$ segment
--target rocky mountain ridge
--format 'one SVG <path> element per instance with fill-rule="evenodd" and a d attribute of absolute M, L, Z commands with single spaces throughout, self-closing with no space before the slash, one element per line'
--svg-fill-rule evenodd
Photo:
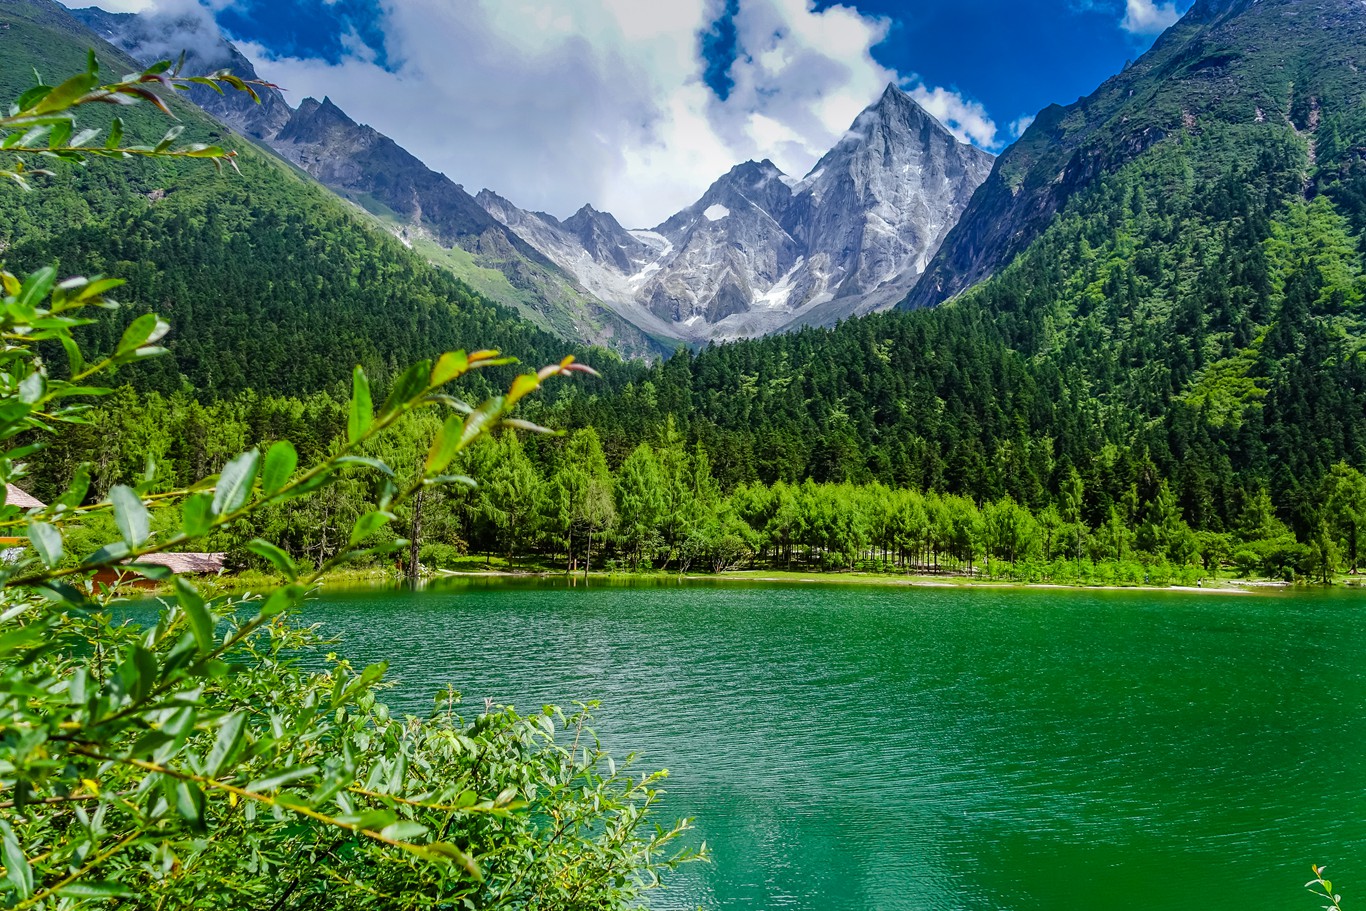
<path fill-rule="evenodd" d="M 295 110 L 277 88 L 262 89 L 260 105 L 239 93 L 220 94 L 198 86 L 190 94 L 191 100 L 223 123 L 280 155 L 338 194 L 367 209 L 410 246 L 416 246 L 435 263 L 448 268 L 486 296 L 517 309 L 532 322 L 571 340 L 611 347 L 626 355 L 658 355 L 668 348 L 611 312 L 560 268 L 486 212 L 462 186 L 430 168 L 383 133 L 355 121 L 329 99 L 305 98 Z M 259 78 L 251 62 L 204 17 L 111 13 L 94 7 L 71 11 L 96 34 L 143 62 L 179 55 L 183 48 L 187 73 L 227 68 L 245 79 Z"/>
<path fill-rule="evenodd" d="M 696 342 L 761 335 L 801 325 L 820 325 L 895 305 L 912 287 L 975 190 L 991 170 L 992 155 L 959 141 L 901 89 L 890 84 L 878 101 L 861 113 L 838 143 L 800 181 L 785 174 L 769 160 L 743 162 L 712 184 L 697 202 L 648 231 L 625 231 L 612 219 L 587 207 L 563 225 L 550 217 L 520 210 L 488 189 L 475 197 L 489 212 L 572 275 L 618 313 L 644 329 Z M 595 226 L 588 241 L 581 230 L 590 223 Z"/>
<path fill-rule="evenodd" d="M 958 141 L 907 94 L 891 85 L 802 180 L 787 176 L 769 161 L 742 163 L 715 182 L 697 202 L 649 231 L 624 229 L 613 216 L 587 206 L 563 221 L 544 213 L 526 212 L 488 189 L 474 198 L 455 182 L 431 170 L 387 136 L 354 121 L 329 99 L 305 99 L 294 110 L 277 90 L 264 90 L 262 105 L 197 89 L 192 99 L 233 129 L 258 140 L 329 187 L 372 212 L 409 243 L 434 245 L 431 255 L 493 298 L 515 305 L 536 322 L 577 340 L 608 344 L 628 354 L 648 353 L 681 341 L 697 344 L 719 339 L 750 337 L 805 324 L 821 324 L 891 306 L 906 295 L 991 167 L 992 155 Z M 188 43 L 188 69 L 228 67 L 247 78 L 256 75 L 250 61 L 204 18 L 113 14 L 94 9 L 75 12 L 98 34 L 144 60 L 178 53 L 173 43 Z"/>

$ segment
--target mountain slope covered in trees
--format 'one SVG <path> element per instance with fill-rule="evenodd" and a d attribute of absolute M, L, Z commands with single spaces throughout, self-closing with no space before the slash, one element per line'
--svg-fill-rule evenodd
<path fill-rule="evenodd" d="M 489 215 L 454 181 L 432 170 L 384 134 L 355 122 L 329 100 L 304 99 L 295 110 L 278 88 L 261 88 L 259 105 L 246 96 L 223 95 L 196 85 L 187 97 L 221 122 L 277 153 L 344 198 L 364 208 L 424 257 L 455 275 L 485 296 L 514 309 L 533 323 L 568 340 L 606 344 L 625 354 L 657 355 L 664 350 L 634 327 L 609 311 L 570 276 Z M 257 78 L 252 62 L 224 37 L 202 11 L 152 10 L 142 14 L 109 12 L 93 7 L 71 13 L 98 34 L 145 65 L 184 54 L 188 72 L 206 72 L 226 68 L 245 79 Z"/>
<path fill-rule="evenodd" d="M 141 312 L 157 312 L 173 325 L 167 344 L 173 356 L 142 364 L 128 375 L 142 388 L 170 393 L 186 385 L 200 399 L 212 399 L 249 389 L 295 395 L 342 388 L 357 362 L 381 380 L 423 357 L 449 349 L 496 347 L 531 361 L 558 360 L 569 347 L 564 341 L 527 323 L 424 260 L 353 209 L 285 163 L 237 138 L 184 100 L 172 100 L 186 140 L 218 141 L 238 148 L 241 174 L 212 172 L 173 163 L 116 165 L 97 161 L 81 168 L 67 168 L 40 193 L 25 193 L 13 185 L 0 189 L 0 240 L 8 267 L 21 271 L 56 261 L 63 273 L 107 274 L 128 279 L 120 296 L 129 306 L 87 330 L 94 350 L 108 349 L 127 320 Z M 107 71 L 125 72 L 141 68 L 93 35 L 55 3 L 3 0 L 0 13 L 6 25 L 0 89 L 12 96 L 31 84 L 33 69 L 52 78 L 82 70 L 87 47 L 96 46 Z M 126 117 L 129 134 L 154 142 L 164 129 L 147 114 Z"/>
<path fill-rule="evenodd" d="M 1016 503 L 1041 519 L 1052 509 L 1071 516 L 1078 543 L 1105 528 L 1191 529 L 1241 542 L 1276 541 L 1287 524 L 1305 545 L 1320 541 L 1352 511 L 1330 489 L 1366 464 L 1366 366 L 1361 353 L 1366 295 L 1366 20 L 1351 0 L 1201 4 L 1123 77 L 1123 97 L 1148 97 L 1153 113 L 1181 111 L 1177 128 L 1158 135 L 1120 109 L 1086 136 L 1123 156 L 1091 158 L 1084 179 L 1047 205 L 1020 183 L 1025 209 L 1048 208 L 1011 260 L 992 264 L 993 276 L 942 306 L 856 318 L 838 326 L 684 352 L 650 368 L 613 364 L 604 383 L 570 386 L 528 407 L 528 418 L 556 427 L 593 427 L 601 443 L 600 488 L 620 482 L 641 444 L 692 454 L 692 488 L 701 490 L 712 476 L 741 509 L 755 482 L 885 484 L 983 504 Z M 13 256 L 62 256 L 64 268 L 117 271 L 134 279 L 128 298 L 167 313 L 179 328 L 176 375 L 143 373 L 140 385 L 169 397 L 157 405 L 168 424 L 188 428 L 168 453 L 177 463 L 196 464 L 217 432 L 268 439 L 283 424 L 326 445 L 340 418 L 327 401 L 240 397 L 243 388 L 295 395 L 334 389 L 347 364 L 358 359 L 380 375 L 423 349 L 495 342 L 529 358 L 547 358 L 555 340 L 527 330 L 430 269 L 391 240 L 321 204 L 290 222 L 279 202 L 299 192 L 283 164 L 272 161 L 260 180 L 178 185 L 170 172 L 148 172 L 128 185 L 102 182 L 98 168 L 79 176 L 82 195 L 55 206 L 12 205 Z M 531 464 L 550 478 L 580 451 L 564 440 L 537 439 L 525 447 Z M 112 484 L 141 464 L 137 428 L 121 427 L 117 464 L 102 475 Z M 1045 122 L 1028 137 L 1045 172 L 1069 151 Z M 1152 532 L 1152 551 L 1175 561 L 1189 560 L 1191 536 Z M 1259 73 L 1256 94 L 1237 96 L 1219 73 Z M 214 288 L 206 307 L 177 285 Z M 226 399 L 212 418 L 193 399 Z M 476 534 L 466 525 L 451 540 L 469 543 Z M 991 180 L 1020 159 L 1007 153 Z M 370 282 L 380 262 L 386 280 Z"/>
<path fill-rule="evenodd" d="M 933 306 L 996 272 L 1030 246 L 1074 198 L 1094 191 L 1104 178 L 1164 147 L 1212 128 L 1231 128 L 1254 144 L 1261 138 L 1292 132 L 1304 141 L 1314 173 L 1306 178 L 1333 180 L 1334 168 L 1361 161 L 1342 145 L 1350 134 L 1360 131 L 1362 86 L 1360 71 L 1366 20 L 1361 4 L 1350 0 L 1198 0 L 1181 20 L 1162 34 L 1148 52 L 1086 97 L 1065 107 L 1055 104 L 1041 111 L 1022 137 L 1000 156 L 992 171 L 903 305 L 909 307 Z M 1224 160 L 1210 156 L 1209 167 Z"/>

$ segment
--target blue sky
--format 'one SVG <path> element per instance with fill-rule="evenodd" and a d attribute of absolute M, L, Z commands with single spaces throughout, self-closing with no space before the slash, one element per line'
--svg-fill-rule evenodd
<path fill-rule="evenodd" d="M 152 15 L 197 13 L 235 40 L 265 76 L 281 84 L 294 104 L 307 95 L 329 95 L 356 119 L 370 123 L 473 191 L 487 185 L 523 206 L 566 216 L 584 202 L 615 212 L 630 226 L 652 225 L 697 198 L 709 182 L 743 159 L 768 157 L 796 177 L 804 173 L 890 80 L 902 86 L 962 139 L 999 153 L 1038 109 L 1085 95 L 1143 51 L 1191 0 L 780 0 L 170 0 L 95 0 L 107 8 L 142 9 Z"/>
<path fill-rule="evenodd" d="M 911 3 L 888 0 L 862 0 L 857 4 L 862 11 L 890 17 L 895 23 L 886 41 L 873 49 L 873 57 L 899 72 L 918 74 L 927 84 L 951 86 L 982 103 L 998 124 L 1007 124 L 1020 115 L 1031 115 L 1051 103 L 1067 104 L 1090 92 L 1150 46 L 1156 35 L 1147 28 L 1136 33 L 1123 28 L 1128 11 L 1124 3 L 1094 0 L 939 0 Z M 1189 0 L 1170 5 L 1172 13 L 1182 13 L 1191 6 Z"/>

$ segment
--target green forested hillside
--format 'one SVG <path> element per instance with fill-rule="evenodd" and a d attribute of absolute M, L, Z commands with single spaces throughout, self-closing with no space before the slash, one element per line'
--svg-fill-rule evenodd
<path fill-rule="evenodd" d="M 82 168 L 61 167 L 38 194 L 10 186 L 0 189 L 0 243 L 8 266 L 17 272 L 56 261 L 64 274 L 110 274 L 129 280 L 120 297 L 129 305 L 90 330 L 87 337 L 94 350 L 106 348 L 133 315 L 153 310 L 171 322 L 170 357 L 150 362 L 127 375 L 138 387 L 169 393 L 188 385 L 200 399 L 215 399 L 248 389 L 298 395 L 341 387 L 357 362 L 380 379 L 435 351 L 496 347 L 530 361 L 560 358 L 569 346 L 481 297 L 443 271 L 432 267 L 330 193 L 274 157 L 229 134 L 187 102 L 174 105 L 186 139 L 222 141 L 238 149 L 241 175 L 173 163 L 133 164 L 94 162 Z M 31 83 L 33 69 L 53 79 L 83 69 L 86 48 L 95 39 L 54 4 L 5 0 L 0 7 L 6 25 L 0 89 L 11 97 Z M 155 141 L 165 129 L 151 114 L 136 112 L 127 118 L 129 132 Z M 118 73 L 140 69 L 110 47 L 99 48 L 107 71 Z"/>
<path fill-rule="evenodd" d="M 1036 241 L 1073 199 L 1088 193 L 1102 180 L 1164 145 L 1215 127 L 1290 129 L 1315 149 L 1315 163 L 1325 180 L 1336 179 L 1330 166 L 1343 163 L 1341 142 L 1361 127 L 1361 49 L 1366 43 L 1366 18 L 1356 0 L 1197 0 L 1182 19 L 1159 36 L 1150 50 L 1084 98 L 1065 106 L 1054 104 L 1041 111 L 1018 141 L 1006 149 L 902 306 L 932 307 L 1000 270 Z"/>

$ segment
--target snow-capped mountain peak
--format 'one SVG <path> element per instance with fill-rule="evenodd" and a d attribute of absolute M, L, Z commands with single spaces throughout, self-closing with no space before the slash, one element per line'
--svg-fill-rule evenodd
<path fill-rule="evenodd" d="M 992 155 L 962 143 L 907 94 L 891 84 L 804 178 L 793 179 L 768 160 L 742 162 L 714 182 L 694 204 L 680 211 L 649 232 L 663 243 L 645 243 L 640 232 L 620 232 L 614 220 L 586 236 L 583 224 L 598 224 L 604 215 L 588 207 L 560 226 L 507 206 L 505 199 L 489 211 L 598 293 L 617 312 L 654 332 L 663 330 L 690 341 L 757 335 L 804 323 L 825 324 L 847 316 L 892 306 L 909 290 L 975 190 L 991 170 Z"/>

